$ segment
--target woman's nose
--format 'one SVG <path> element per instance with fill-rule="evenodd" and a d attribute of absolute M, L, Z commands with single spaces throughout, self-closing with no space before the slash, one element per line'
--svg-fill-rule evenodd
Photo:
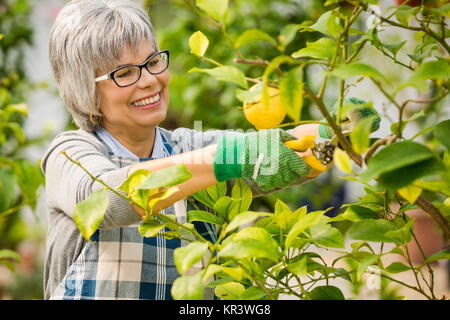
<path fill-rule="evenodd" d="M 138 85 L 141 87 L 150 87 L 157 83 L 158 81 L 157 77 L 149 72 L 146 68 L 142 68 L 141 72 L 141 76 L 138 82 Z"/>

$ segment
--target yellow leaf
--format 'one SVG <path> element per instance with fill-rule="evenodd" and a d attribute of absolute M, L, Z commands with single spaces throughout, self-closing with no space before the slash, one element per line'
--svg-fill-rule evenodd
<path fill-rule="evenodd" d="M 353 172 L 351 166 L 350 157 L 346 154 L 347 153 L 339 148 L 336 148 L 334 152 L 334 161 L 336 165 L 340 170 L 349 174 L 353 174 Z"/>
<path fill-rule="evenodd" d="M 193 34 L 192 35 L 189 40 L 189 45 L 192 53 L 200 57 L 203 57 L 209 45 L 209 41 L 207 37 L 200 31 L 198 31 Z"/>
<path fill-rule="evenodd" d="M 398 190 L 399 194 L 405 199 L 412 204 L 414 204 L 417 199 L 420 195 L 422 191 L 422 188 L 419 187 L 412 184 L 409 185 Z"/>

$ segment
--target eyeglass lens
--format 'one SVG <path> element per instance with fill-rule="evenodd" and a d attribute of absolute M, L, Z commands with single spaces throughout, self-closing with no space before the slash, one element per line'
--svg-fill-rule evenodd
<path fill-rule="evenodd" d="M 119 86 L 125 86 L 130 85 L 138 81 L 140 77 L 141 69 L 137 66 L 128 66 L 115 71 L 113 75 L 116 82 Z M 167 68 L 168 64 L 168 56 L 166 52 L 162 52 L 152 58 L 147 62 L 145 66 L 149 72 L 153 74 L 157 74 L 163 72 Z"/>

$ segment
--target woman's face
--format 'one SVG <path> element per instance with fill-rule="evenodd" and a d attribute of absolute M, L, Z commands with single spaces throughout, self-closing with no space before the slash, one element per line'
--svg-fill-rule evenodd
<path fill-rule="evenodd" d="M 141 71 L 141 78 L 135 83 L 126 87 L 118 87 L 113 80 L 108 80 L 102 81 L 97 84 L 101 98 L 100 110 L 103 114 L 102 125 L 112 134 L 116 133 L 122 135 L 134 135 L 137 139 L 141 132 L 145 134 L 164 120 L 167 112 L 169 100 L 168 86 L 169 80 L 169 73 L 167 69 L 162 73 L 155 75 L 150 74 L 144 67 Z M 135 65 L 143 63 L 146 59 L 156 51 L 150 43 L 150 41 L 143 41 L 140 46 L 136 56 L 128 45 L 117 65 L 133 64 Z"/>

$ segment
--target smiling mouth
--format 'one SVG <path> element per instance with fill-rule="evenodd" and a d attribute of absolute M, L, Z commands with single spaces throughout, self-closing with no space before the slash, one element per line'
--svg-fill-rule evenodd
<path fill-rule="evenodd" d="M 130 104 L 133 106 L 136 107 L 141 107 L 151 105 L 156 103 L 159 102 L 160 98 L 160 93 L 159 93 L 155 95 L 154 96 L 136 101 Z"/>

